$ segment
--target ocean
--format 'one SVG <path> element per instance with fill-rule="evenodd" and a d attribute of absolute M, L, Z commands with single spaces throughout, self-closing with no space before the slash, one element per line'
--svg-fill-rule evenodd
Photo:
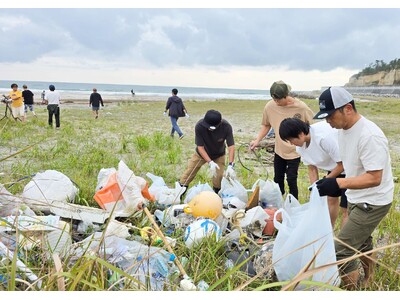
<path fill-rule="evenodd" d="M 12 83 L 16 82 L 22 91 L 22 85 L 26 84 L 31 91 L 35 94 L 35 99 L 39 99 L 43 90 L 48 90 L 49 84 L 53 84 L 60 93 L 63 100 L 74 99 L 88 99 L 94 87 L 96 87 L 98 92 L 102 95 L 103 99 L 118 100 L 129 100 L 166 99 L 171 96 L 171 92 L 172 88 L 178 88 L 178 96 L 185 100 L 195 99 L 200 100 L 232 99 L 253 100 L 267 100 L 271 99 L 268 90 L 239 89 L 219 88 L 178 87 L 174 86 L 157 86 L 135 85 L 109 84 L 83 83 L 57 82 L 27 81 L 14 81 L 0 80 L 0 94 L 8 94 L 11 89 L 10 87 Z M 131 89 L 136 94 L 132 97 Z"/>

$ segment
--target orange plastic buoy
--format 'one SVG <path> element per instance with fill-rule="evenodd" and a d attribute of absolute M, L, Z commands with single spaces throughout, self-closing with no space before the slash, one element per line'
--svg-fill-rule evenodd
<path fill-rule="evenodd" d="M 263 235 L 271 236 L 274 234 L 275 230 L 275 228 L 273 222 L 274 215 L 275 213 L 278 209 L 276 208 L 266 208 L 265 211 L 269 216 L 269 219 L 266 220 L 267 223 L 263 231 Z M 277 216 L 277 221 L 282 222 L 282 216 L 280 212 Z"/>
<path fill-rule="evenodd" d="M 195 217 L 203 217 L 212 219 L 216 219 L 221 213 L 222 209 L 222 200 L 216 193 L 209 191 L 204 191 L 192 198 L 192 199 L 184 208 L 184 213 L 191 214 Z"/>

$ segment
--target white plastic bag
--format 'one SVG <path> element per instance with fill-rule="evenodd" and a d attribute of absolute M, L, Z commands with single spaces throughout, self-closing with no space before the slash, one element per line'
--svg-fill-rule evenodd
<path fill-rule="evenodd" d="M 160 208 L 165 208 L 172 205 L 180 204 L 180 196 L 185 192 L 186 188 L 180 185 L 179 182 L 175 182 L 175 188 L 168 188 L 163 178 L 155 175 L 151 173 L 147 173 L 146 176 L 148 176 L 153 182 L 149 189 L 150 194 L 154 195 L 156 202 Z"/>
<path fill-rule="evenodd" d="M 0 217 L 5 217 L 11 215 L 18 215 L 19 209 L 19 202 L 18 198 L 13 195 L 0 183 Z"/>
<path fill-rule="evenodd" d="M 283 200 L 281 192 L 278 184 L 273 181 L 269 179 L 265 181 L 261 179 L 259 179 L 252 187 L 253 191 L 258 184 L 260 188 L 259 195 L 259 199 L 260 205 L 264 208 L 270 208 L 272 207 L 277 208 L 281 208 Z"/>
<path fill-rule="evenodd" d="M 213 190 L 209 184 L 207 183 L 203 184 L 199 183 L 197 185 L 193 186 L 189 189 L 188 190 L 186 196 L 184 200 L 184 203 L 188 203 L 191 201 L 193 197 L 199 194 L 200 192 L 205 191 L 209 191 L 213 192 Z"/>
<path fill-rule="evenodd" d="M 146 181 L 142 177 L 136 176 L 134 174 L 123 161 L 120 161 L 118 165 L 118 169 L 116 178 L 122 193 L 124 204 L 124 210 L 123 212 L 129 215 L 137 211 L 139 207 L 137 207 L 140 202 L 145 202 L 145 198 L 143 197 L 141 191 L 146 187 Z"/>
<path fill-rule="evenodd" d="M 78 191 L 78 190 L 70 179 L 66 175 L 54 170 L 46 170 L 45 172 L 37 173 L 32 179 L 24 188 L 22 195 L 25 202 L 33 209 L 37 209 L 46 212 L 50 212 L 49 209 L 50 205 L 54 202 L 73 202 Z"/>
<path fill-rule="evenodd" d="M 221 189 L 219 193 L 219 194 L 222 199 L 226 198 L 235 197 L 239 198 L 241 201 L 247 204 L 248 200 L 248 195 L 247 191 L 244 187 L 238 180 L 229 178 L 223 177 L 221 183 Z"/>
<path fill-rule="evenodd" d="M 276 275 L 279 281 L 291 280 L 316 256 L 315 260 L 309 268 L 312 269 L 332 263 L 336 263 L 335 247 L 334 249 L 333 231 L 331 225 L 326 197 L 320 197 L 317 189 L 314 187 L 311 194 L 309 203 L 302 205 L 293 197 L 290 201 L 285 201 L 284 208 L 279 209 L 274 216 L 274 225 L 278 232 L 274 245 L 272 258 Z M 340 283 L 337 265 L 324 268 L 313 275 L 309 280 L 326 283 L 334 286 Z M 278 213 L 282 213 L 282 223 L 278 222 L 276 218 Z M 305 285 L 299 285 L 297 289 L 304 289 Z"/>
<path fill-rule="evenodd" d="M 95 190 L 96 192 L 105 186 L 108 182 L 109 178 L 112 174 L 116 172 L 116 169 L 114 168 L 102 168 L 99 172 L 97 179 L 97 185 Z"/>
<path fill-rule="evenodd" d="M 246 228 L 255 235 L 259 237 L 261 237 L 264 229 L 267 223 L 266 220 L 268 220 L 269 216 L 265 210 L 261 207 L 260 206 L 256 206 L 245 213 L 245 217 L 240 221 L 240 227 L 245 228 Z"/>

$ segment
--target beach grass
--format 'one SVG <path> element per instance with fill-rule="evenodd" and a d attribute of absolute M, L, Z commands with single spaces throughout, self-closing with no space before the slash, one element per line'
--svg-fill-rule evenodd
<path fill-rule="evenodd" d="M 182 140 L 170 137 L 171 124 L 168 117 L 163 116 L 165 101 L 129 101 L 106 103 L 98 119 L 94 118 L 86 102 L 76 101 L 61 106 L 61 130 L 48 127 L 46 106 L 36 105 L 37 119 L 28 112 L 27 122 L 23 124 L 7 118 L 0 122 L 0 181 L 13 195 L 20 195 L 34 174 L 47 170 L 56 170 L 68 176 L 80 189 L 75 203 L 99 208 L 93 198 L 99 172 L 103 168 L 117 168 L 119 160 L 123 160 L 136 175 L 145 178 L 151 185 L 151 180 L 145 176 L 148 172 L 163 177 L 168 186 L 172 188 L 183 172 L 195 148 L 194 137 L 194 127 L 197 121 L 202 118 L 208 109 L 217 109 L 233 125 L 236 149 L 255 138 L 260 128 L 261 116 L 265 101 L 245 100 L 224 100 L 202 101 L 187 98 L 185 102 L 190 118 L 181 118 L 178 122 L 185 136 Z M 261 287 L 271 290 L 279 290 L 280 286 L 267 278 L 261 276 L 254 280 L 237 268 L 225 269 L 224 245 L 207 239 L 198 247 L 188 250 L 183 243 L 183 232 L 174 232 L 178 244 L 174 250 L 179 257 L 188 257 L 185 267 L 190 277 L 196 282 L 203 280 L 209 284 L 211 290 L 255 290 Z M 78 263 L 70 265 L 64 260 L 62 274 L 66 290 L 146 290 L 146 287 L 139 287 L 127 274 L 98 257 L 85 256 Z M 400 111 L 400 100 L 388 98 L 373 98 L 356 102 L 359 112 L 379 125 L 389 139 L 394 177 L 400 176 L 400 155 L 399 132 L 397 124 Z M 375 280 L 370 289 L 381 291 L 394 291 L 399 289 L 400 252 L 397 246 L 379 251 L 379 261 L 383 264 L 378 268 Z M 380 224 L 373 235 L 379 247 L 399 242 L 399 185 L 396 180 L 393 206 L 389 214 Z M 258 179 L 273 179 L 272 166 L 243 156 L 242 164 L 237 161 L 235 168 L 241 183 L 249 190 Z M 33 251 L 24 255 L 26 265 L 43 277 L 42 290 L 56 290 L 60 288 L 51 260 L 37 260 L 43 254 Z M 307 202 L 309 197 L 307 168 L 301 164 L 298 177 L 300 202 Z M 24 282 L 8 280 L 6 284 L 0 284 L 0 290 L 16 290 L 39 289 Z M 190 186 L 199 182 L 212 184 L 204 166 L 197 175 Z M 142 213 L 128 219 L 133 224 L 139 227 L 150 224 Z M 317 111 L 317 100 L 304 99 L 313 111 Z M 0 266 L 0 275 L 16 273 L 15 267 L 11 272 L 8 267 Z M 172 290 L 177 290 L 177 283 L 167 287 Z M 115 281 L 109 280 L 111 272 Z M 149 206 L 153 212 L 156 207 Z M 249 171 L 245 166 L 251 166 Z"/>

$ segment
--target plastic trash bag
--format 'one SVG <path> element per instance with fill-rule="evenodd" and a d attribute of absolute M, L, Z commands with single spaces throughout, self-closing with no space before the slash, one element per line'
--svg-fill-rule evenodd
<path fill-rule="evenodd" d="M 54 202 L 73 202 L 78 192 L 78 190 L 70 179 L 66 175 L 54 170 L 46 170 L 45 172 L 37 173 L 32 179 L 24 188 L 22 196 L 25 202 L 33 209 L 49 212 L 49 206 Z"/>
<path fill-rule="evenodd" d="M 229 178 L 223 177 L 221 183 L 221 189 L 219 193 L 219 194 L 222 199 L 226 198 L 235 197 L 239 198 L 242 202 L 247 203 L 248 199 L 248 195 L 247 191 L 244 187 L 238 180 Z"/>
<path fill-rule="evenodd" d="M 175 188 L 169 188 L 166 184 L 163 178 L 155 175 L 151 173 L 147 173 L 146 176 L 150 178 L 153 182 L 149 188 L 149 193 L 154 196 L 155 200 L 159 208 L 165 208 L 172 205 L 180 204 L 180 199 L 181 195 L 185 192 L 186 188 L 181 186 L 179 182 L 175 182 Z"/>
<path fill-rule="evenodd" d="M 291 202 L 285 201 L 284 208 L 278 209 L 274 216 L 274 225 L 278 230 L 274 245 L 272 258 L 276 275 L 279 281 L 291 280 L 316 256 L 315 260 L 308 269 L 313 269 L 328 264 L 336 262 L 336 258 L 333 238 L 334 236 L 330 220 L 326 197 L 320 197 L 317 189 L 315 186 L 312 190 L 309 203 L 302 205 L 295 201 L 292 196 Z M 312 276 L 309 280 L 326 283 L 335 286 L 339 285 L 340 281 L 337 265 L 323 268 Z M 282 213 L 282 223 L 278 222 L 276 218 L 278 213 Z M 307 288 L 303 285 L 300 285 L 296 288 L 301 289 Z"/>
<path fill-rule="evenodd" d="M 97 179 L 97 185 L 95 190 L 96 192 L 105 186 L 109 180 L 109 179 L 112 174 L 117 172 L 118 171 L 114 168 L 102 168 L 99 172 Z"/>
<path fill-rule="evenodd" d="M 280 208 L 282 207 L 283 201 L 282 195 L 278 184 L 271 180 L 270 179 L 266 180 L 258 179 L 254 184 L 252 188 L 253 191 L 255 189 L 258 184 L 260 188 L 259 195 L 259 202 L 261 207 L 264 208 L 272 208 L 270 207 Z"/>
<path fill-rule="evenodd" d="M 116 178 L 119 186 L 122 192 L 123 199 L 124 203 L 124 213 L 128 214 L 132 214 L 138 210 L 138 203 L 146 201 L 142 194 L 142 190 L 146 187 L 147 183 L 145 179 L 139 176 L 135 176 L 134 174 L 122 160 L 118 163 L 118 169 Z"/>
<path fill-rule="evenodd" d="M 263 231 L 267 223 L 266 220 L 270 219 L 267 213 L 262 207 L 258 206 L 257 206 L 245 212 L 245 217 L 241 220 L 240 221 L 240 227 L 245 228 L 248 230 L 256 236 L 260 237 L 263 235 Z"/>
<path fill-rule="evenodd" d="M 4 217 L 12 215 L 18 215 L 19 208 L 18 202 L 19 204 L 18 198 L 13 195 L 0 183 L 0 217 Z"/>
<path fill-rule="evenodd" d="M 189 189 L 188 190 L 186 196 L 184 200 L 184 203 L 189 203 L 192 199 L 194 197 L 203 191 L 209 191 L 213 192 L 213 190 L 209 184 L 207 183 L 203 183 L 205 184 L 198 183 L 197 185 L 193 186 Z"/>
<path fill-rule="evenodd" d="M 113 172 L 113 168 L 107 169 L 101 169 L 98 176 L 98 182 L 97 187 L 101 187 L 94 196 L 94 198 L 100 207 L 110 212 L 114 210 L 115 214 L 119 216 L 130 216 L 139 209 L 138 207 L 139 203 L 147 202 L 143 196 L 142 191 L 147 188 L 147 183 L 145 179 L 135 175 L 123 161 L 120 161 L 118 165 L 118 171 Z M 104 182 L 106 178 L 108 182 Z"/>
<path fill-rule="evenodd" d="M 179 204 L 177 205 L 173 205 L 167 208 L 163 211 L 159 210 L 160 209 L 155 210 L 154 214 L 156 218 L 160 221 L 163 226 L 168 227 L 172 225 L 174 226 L 178 225 L 178 227 L 187 226 L 190 222 L 186 224 L 181 224 L 183 223 L 182 221 L 188 220 L 193 221 L 194 219 L 191 215 L 184 213 L 184 210 L 185 204 Z"/>

